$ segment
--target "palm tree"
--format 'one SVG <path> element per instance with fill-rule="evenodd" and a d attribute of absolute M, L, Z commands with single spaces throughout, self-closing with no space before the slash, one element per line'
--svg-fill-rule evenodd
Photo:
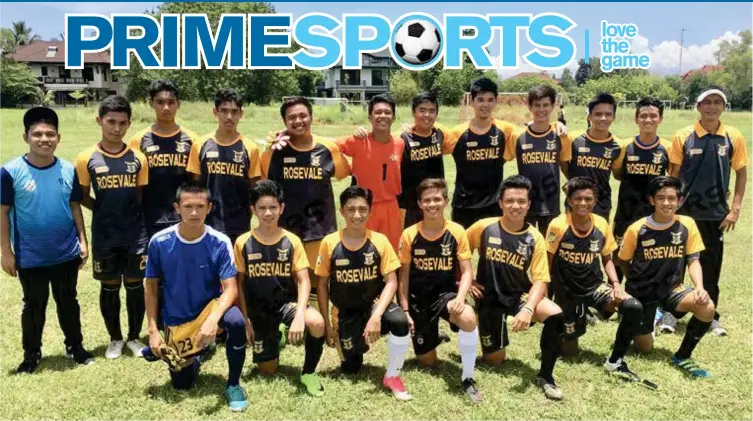
<path fill-rule="evenodd" d="M 13 36 L 16 46 L 20 46 L 29 44 L 42 38 L 39 35 L 33 34 L 32 29 L 28 26 L 27 26 L 25 21 L 17 21 L 12 23 L 11 32 Z"/>

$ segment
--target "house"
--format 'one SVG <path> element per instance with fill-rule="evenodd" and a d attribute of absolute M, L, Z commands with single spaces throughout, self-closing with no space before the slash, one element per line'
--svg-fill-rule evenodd
<path fill-rule="evenodd" d="M 373 53 L 363 53 L 361 69 L 343 69 L 342 61 L 326 71 L 324 84 L 318 87 L 318 96 L 330 98 L 346 98 L 351 101 L 366 101 L 379 94 L 389 92 L 389 78 L 391 73 L 399 68 L 392 58 L 388 49 Z"/>
<path fill-rule="evenodd" d="M 36 41 L 30 44 L 20 47 L 9 56 L 17 62 L 26 64 L 38 79 L 45 90 L 55 92 L 55 103 L 64 104 L 76 101 L 68 94 L 85 89 L 92 95 L 91 100 L 99 101 L 112 94 L 121 94 L 125 93 L 125 87 L 112 72 L 110 65 L 110 57 L 108 52 L 90 53 L 84 55 L 84 69 L 65 69 L 65 41 Z"/>
<path fill-rule="evenodd" d="M 712 73 L 714 71 L 723 69 L 723 66 L 713 65 L 705 65 L 700 68 L 689 70 L 681 75 L 681 80 L 685 81 L 688 78 L 694 74 L 700 72 L 708 74 Z"/>

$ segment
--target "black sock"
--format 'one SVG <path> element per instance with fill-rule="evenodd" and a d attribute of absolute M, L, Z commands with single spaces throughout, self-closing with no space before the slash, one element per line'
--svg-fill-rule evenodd
<path fill-rule="evenodd" d="M 550 383 L 554 383 L 553 374 L 553 369 L 560 352 L 562 344 L 562 335 L 564 319 L 564 315 L 560 313 L 551 316 L 544 321 L 544 325 L 540 341 L 541 353 L 541 367 L 538 375 Z"/>
<path fill-rule="evenodd" d="M 125 287 L 126 291 L 126 302 L 128 321 L 128 325 L 129 331 L 128 336 L 128 340 L 138 339 L 140 335 L 145 315 L 145 305 L 144 288 L 143 283 L 126 283 Z"/>
<path fill-rule="evenodd" d="M 357 355 L 352 355 L 345 358 L 341 363 L 341 369 L 343 373 L 350 374 L 357 374 L 360 370 L 362 366 L 363 362 L 363 354 L 355 354 Z"/>
<path fill-rule="evenodd" d="M 705 322 L 700 320 L 694 316 L 689 322 L 687 326 L 686 333 L 680 346 L 675 355 L 676 358 L 683 359 L 690 358 L 693 351 L 708 330 L 711 322 Z"/>
<path fill-rule="evenodd" d="M 613 350 L 608 362 L 615 364 L 620 359 L 624 357 L 637 330 L 640 326 L 643 307 L 641 303 L 633 297 L 620 304 L 619 311 L 623 315 L 617 330 Z"/>
<path fill-rule="evenodd" d="M 120 284 L 116 285 L 108 285 L 102 284 L 100 292 L 100 308 L 105 324 L 107 330 L 110 337 L 111 341 L 124 339 L 123 338 L 120 325 L 120 297 L 119 293 L 120 289 Z"/>
<path fill-rule="evenodd" d="M 305 353 L 305 357 L 302 374 L 309 374 L 314 373 L 323 353 L 324 340 L 324 336 L 316 338 L 307 333 L 304 341 Z"/>

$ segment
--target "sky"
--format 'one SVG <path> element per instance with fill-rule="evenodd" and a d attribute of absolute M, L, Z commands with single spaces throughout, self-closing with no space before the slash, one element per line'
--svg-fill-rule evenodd
<path fill-rule="evenodd" d="M 600 20 L 618 23 L 635 23 L 640 31 L 632 43 L 632 52 L 636 54 L 648 54 L 652 61 L 650 72 L 657 74 L 678 74 L 680 70 L 680 42 L 682 37 L 682 70 L 686 71 L 708 64 L 716 64 L 715 56 L 720 40 L 736 40 L 740 31 L 752 29 L 753 7 L 752 3 L 626 3 L 589 2 L 585 3 L 533 3 L 523 2 L 507 3 L 415 2 L 393 3 L 349 2 L 330 3 L 310 2 L 272 2 L 278 13 L 292 13 L 294 18 L 310 12 L 326 13 L 338 18 L 344 13 L 379 13 L 393 21 L 405 13 L 414 12 L 430 13 L 440 20 L 444 13 L 472 12 L 477 13 L 530 13 L 534 15 L 547 12 L 561 13 L 574 21 L 577 25 L 568 35 L 574 40 L 578 48 L 577 57 L 568 67 L 574 71 L 577 67 L 577 59 L 583 57 L 585 44 L 585 29 L 590 31 L 589 44 L 591 56 L 599 56 Z M 142 13 L 157 6 L 160 2 L 142 3 L 89 2 L 67 3 L 4 3 L 0 4 L 0 26 L 9 27 L 11 22 L 23 20 L 44 39 L 59 38 L 64 31 L 64 13 Z M 520 59 L 520 68 L 500 71 L 504 78 L 520 72 L 536 70 Z M 532 48 L 523 36 L 520 46 L 521 55 Z M 490 51 L 499 53 L 499 35 L 498 31 Z"/>

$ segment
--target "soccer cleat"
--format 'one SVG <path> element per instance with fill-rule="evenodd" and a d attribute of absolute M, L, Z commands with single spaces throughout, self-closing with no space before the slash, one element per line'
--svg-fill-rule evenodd
<path fill-rule="evenodd" d="M 231 411 L 236 412 L 241 412 L 246 410 L 248 406 L 248 402 L 245 391 L 241 386 L 238 385 L 234 386 L 228 386 L 225 391 L 225 394 Z"/>
<path fill-rule="evenodd" d="M 279 348 L 281 350 L 286 346 L 288 330 L 288 327 L 283 323 L 281 323 L 278 328 L 280 333 Z"/>
<path fill-rule="evenodd" d="M 439 344 L 445 343 L 446 342 L 450 342 L 451 339 L 450 338 L 446 333 L 440 330 L 438 333 L 438 338 Z"/>
<path fill-rule="evenodd" d="M 710 328 L 711 333 L 716 336 L 727 336 L 727 330 L 722 326 L 718 320 L 713 320 L 711 325 Z"/>
<path fill-rule="evenodd" d="M 677 320 L 674 315 L 669 312 L 664 312 L 662 317 L 659 321 L 657 325 L 661 333 L 675 333 L 676 330 Z"/>
<path fill-rule="evenodd" d="M 699 367 L 692 358 L 681 359 L 673 355 L 672 361 L 672 365 L 682 370 L 688 374 L 693 377 L 700 378 L 708 378 L 712 377 L 709 372 Z"/>
<path fill-rule="evenodd" d="M 109 343 L 104 356 L 108 359 L 114 359 L 119 358 L 122 354 L 123 347 L 125 346 L 125 341 L 121 340 L 114 340 Z"/>
<path fill-rule="evenodd" d="M 139 340 L 137 339 L 133 339 L 126 342 L 126 345 L 133 355 L 138 357 L 142 355 L 141 353 L 142 349 L 146 346 Z"/>
<path fill-rule="evenodd" d="M 75 347 L 70 347 L 66 346 L 65 352 L 67 357 L 73 359 L 77 364 L 86 365 L 93 364 L 95 361 L 95 357 L 90 353 L 83 348 L 84 347 L 80 345 Z"/>
<path fill-rule="evenodd" d="M 625 360 L 621 358 L 615 363 L 611 363 L 608 358 L 604 365 L 604 367 L 609 374 L 620 378 L 626 381 L 639 383 L 641 385 L 653 390 L 657 390 L 659 386 L 655 383 L 649 380 L 643 379 L 635 373 L 630 370 Z"/>
<path fill-rule="evenodd" d="M 387 388 L 392 392 L 394 397 L 398 399 L 398 400 L 407 401 L 412 399 L 412 397 L 406 389 L 402 378 L 398 376 L 388 377 L 385 376 L 383 379 L 383 385 Z"/>
<path fill-rule="evenodd" d="M 543 390 L 546 397 L 553 400 L 562 400 L 564 396 L 561 390 L 557 387 L 555 383 L 547 380 L 540 376 L 537 376 L 537 383 L 539 387 Z"/>
<path fill-rule="evenodd" d="M 23 362 L 16 368 L 16 374 L 26 373 L 30 374 L 34 372 L 38 366 L 41 360 L 41 353 L 36 353 L 25 356 Z"/>
<path fill-rule="evenodd" d="M 464 393 L 471 401 L 475 403 L 479 403 L 483 400 L 482 396 L 480 392 L 477 388 L 475 382 L 473 378 L 467 378 L 462 381 L 462 388 Z"/>
<path fill-rule="evenodd" d="M 300 378 L 301 383 L 304 385 L 308 393 L 313 396 L 319 397 L 324 395 L 324 389 L 318 376 L 316 373 L 311 373 L 307 374 L 302 374 Z"/>

